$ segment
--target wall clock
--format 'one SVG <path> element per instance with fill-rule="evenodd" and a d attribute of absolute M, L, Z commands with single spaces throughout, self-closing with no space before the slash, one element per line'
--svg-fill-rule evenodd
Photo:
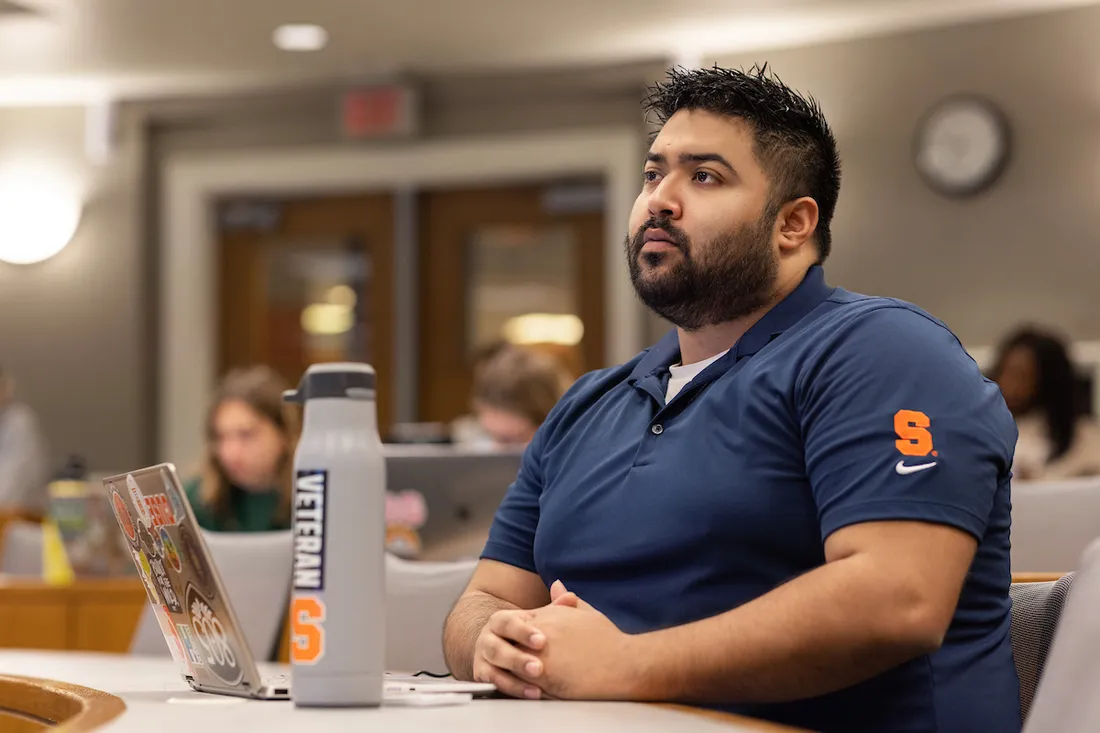
<path fill-rule="evenodd" d="M 919 124 L 916 137 L 914 154 L 916 168 L 927 185 L 940 194 L 951 197 L 971 196 L 986 190 L 999 178 L 1007 165 L 1010 149 L 1010 132 L 1007 120 L 999 108 L 986 99 L 973 95 L 959 95 L 945 99 L 932 108 Z"/>

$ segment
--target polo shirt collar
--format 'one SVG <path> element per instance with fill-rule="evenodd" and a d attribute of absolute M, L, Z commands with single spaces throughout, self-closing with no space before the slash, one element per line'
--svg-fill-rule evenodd
<path fill-rule="evenodd" d="M 825 284 L 823 267 L 814 264 L 807 272 L 802 281 L 788 296 L 773 307 L 739 339 L 732 350 L 734 360 L 753 355 L 785 331 L 793 326 L 830 296 L 833 290 Z"/>
<path fill-rule="evenodd" d="M 810 268 L 800 284 L 785 298 L 774 306 L 741 337 L 723 360 L 733 364 L 740 359 L 753 355 L 808 314 L 831 295 L 834 290 L 825 283 L 823 267 L 815 265 Z M 673 329 L 656 344 L 648 350 L 633 370 L 628 380 L 633 382 L 662 370 L 679 361 L 680 355 L 678 331 Z"/>

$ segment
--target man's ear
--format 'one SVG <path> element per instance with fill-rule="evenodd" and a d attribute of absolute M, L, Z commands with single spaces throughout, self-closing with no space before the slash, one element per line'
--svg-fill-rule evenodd
<path fill-rule="evenodd" d="M 777 219 L 777 241 L 781 250 L 793 251 L 799 248 L 812 239 L 817 227 L 819 211 L 816 201 L 812 197 L 804 196 L 786 203 L 780 210 Z"/>

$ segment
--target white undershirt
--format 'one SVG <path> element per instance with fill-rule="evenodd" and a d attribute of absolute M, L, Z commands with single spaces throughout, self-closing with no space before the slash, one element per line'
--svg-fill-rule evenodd
<path fill-rule="evenodd" d="M 670 367 L 670 377 L 667 385 L 665 399 L 667 404 L 694 378 L 700 374 L 705 368 L 727 353 L 728 349 L 702 361 L 687 365 L 676 365 Z"/>

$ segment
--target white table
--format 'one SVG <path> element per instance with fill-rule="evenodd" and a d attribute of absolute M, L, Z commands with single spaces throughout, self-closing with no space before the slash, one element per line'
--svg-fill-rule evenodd
<path fill-rule="evenodd" d="M 330 733 L 373 731 L 479 733 L 502 730 L 523 733 L 555 733 L 588 731 L 634 733 L 678 731 L 736 733 L 741 731 L 788 730 L 755 721 L 707 716 L 654 705 L 626 703 L 601 703 L 476 699 L 465 705 L 419 708 L 382 706 L 374 709 L 333 709 L 297 708 L 287 701 L 260 701 L 193 692 L 181 678 L 170 659 L 87 653 L 0 650 L 0 674 L 38 678 L 79 685 L 115 695 L 125 701 L 126 711 L 97 730 L 125 733 L 208 733 L 258 731 L 308 733 L 315 730 Z M 263 673 L 288 672 L 288 668 L 265 664 Z"/>

